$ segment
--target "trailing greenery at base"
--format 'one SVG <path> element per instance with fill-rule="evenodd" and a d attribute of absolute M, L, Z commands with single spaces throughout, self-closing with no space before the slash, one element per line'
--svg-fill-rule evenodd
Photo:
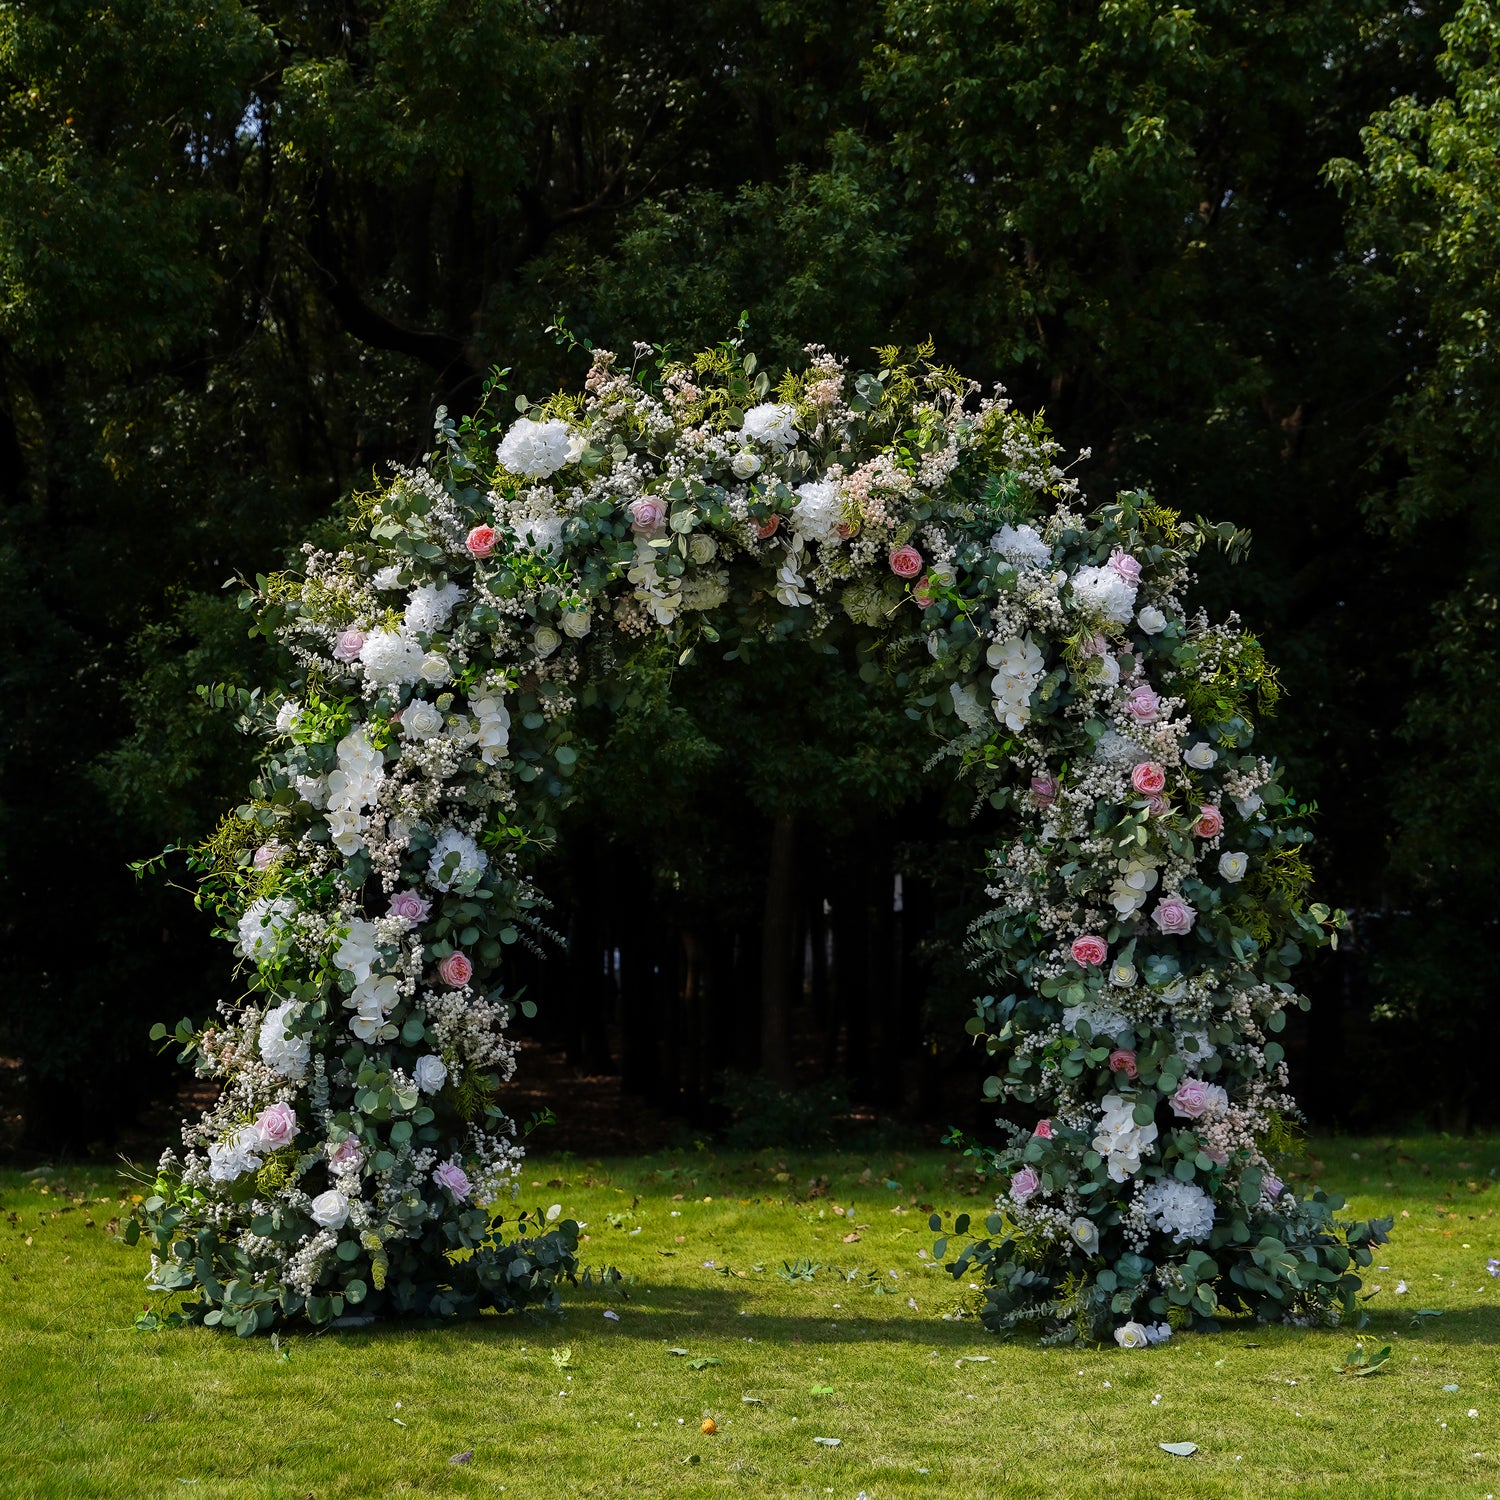
<path fill-rule="evenodd" d="M 521 1310 L 560 1311 L 560 1285 L 577 1280 L 579 1225 L 567 1218 L 548 1228 L 542 1211 L 524 1211 L 509 1222 L 516 1239 L 502 1239 L 506 1216 L 478 1206 L 445 1221 L 421 1238 L 382 1245 L 344 1241 L 351 1253 L 339 1252 L 336 1274 L 321 1278 L 318 1291 L 306 1293 L 266 1276 L 251 1254 L 202 1221 L 200 1195 L 179 1178 L 162 1174 L 122 1228 L 128 1245 L 146 1241 L 153 1253 L 148 1289 L 188 1299 L 165 1316 L 147 1312 L 152 1326 L 194 1324 L 222 1327 L 243 1336 L 269 1330 L 284 1319 L 304 1317 L 315 1326 L 325 1326 L 345 1316 L 466 1318 L 490 1308 L 502 1313 Z M 250 1233 L 291 1245 L 298 1231 L 274 1209 L 251 1221 Z"/>

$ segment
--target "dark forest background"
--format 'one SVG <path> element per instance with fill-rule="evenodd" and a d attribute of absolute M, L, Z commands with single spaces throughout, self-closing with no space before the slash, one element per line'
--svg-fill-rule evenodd
<path fill-rule="evenodd" d="M 1255 533 L 1250 562 L 1209 571 L 1201 594 L 1262 634 L 1289 692 L 1266 737 L 1319 812 L 1321 895 L 1352 912 L 1352 937 L 1304 976 L 1315 1003 L 1293 1053 L 1300 1097 L 1321 1123 L 1462 1127 L 1492 1117 L 1500 732 L 1497 493 L 1500 476 L 1500 16 L 1492 3 L 974 0 L 576 0 L 31 1 L 0 6 L 0 899 L 5 1087 L 34 1147 L 100 1149 L 175 1081 L 146 1035 L 152 1021 L 203 1015 L 232 981 L 230 953 L 180 890 L 131 878 L 126 861 L 206 832 L 246 778 L 248 746 L 194 687 L 265 674 L 224 579 L 273 567 L 374 469 L 422 455 L 436 406 L 472 408 L 489 367 L 532 396 L 581 379 L 583 356 L 546 332 L 556 320 L 603 347 L 714 343 L 749 313 L 748 344 L 773 365 L 815 340 L 862 362 L 873 344 L 934 338 L 941 357 L 1046 414 L 1096 498 L 1126 484 Z M 961 948 L 986 831 L 873 688 L 802 649 L 680 674 L 622 719 L 597 722 L 571 825 L 541 875 L 567 948 L 515 975 L 541 1007 L 528 1033 L 698 1131 L 755 1109 L 826 1118 L 843 1096 L 896 1119 L 974 1124 L 981 1062 L 965 1049 L 971 982 Z"/>

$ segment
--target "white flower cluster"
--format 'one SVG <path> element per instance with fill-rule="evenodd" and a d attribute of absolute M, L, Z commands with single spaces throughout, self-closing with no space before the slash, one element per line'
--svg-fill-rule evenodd
<path fill-rule="evenodd" d="M 1196 1185 L 1171 1178 L 1162 1178 L 1151 1184 L 1140 1194 L 1140 1202 L 1148 1223 L 1170 1237 L 1178 1244 L 1201 1243 L 1207 1240 L 1212 1231 L 1215 1212 L 1213 1199 Z"/>

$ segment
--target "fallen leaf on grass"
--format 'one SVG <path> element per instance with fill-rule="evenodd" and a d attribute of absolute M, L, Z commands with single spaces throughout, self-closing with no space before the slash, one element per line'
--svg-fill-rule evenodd
<path fill-rule="evenodd" d="M 1379 1373 L 1390 1357 L 1391 1345 L 1384 1345 L 1372 1355 L 1358 1344 L 1346 1362 L 1337 1373 L 1359 1376 L 1366 1376 Z"/>
<path fill-rule="evenodd" d="M 763 1399 L 761 1398 L 748 1395 L 742 1395 L 741 1400 L 743 1404 L 764 1404 Z"/>
<path fill-rule="evenodd" d="M 701 1460 L 700 1456 L 696 1454 L 692 1454 L 683 1459 L 681 1462 L 686 1465 L 693 1466 L 700 1464 Z"/>
<path fill-rule="evenodd" d="M 462 1452 L 452 1455 L 448 1460 L 450 1464 L 459 1465 L 464 1465 L 471 1462 L 473 1455 L 473 1450 L 466 1450 Z"/>
<path fill-rule="evenodd" d="M 1442 1389 L 1446 1393 L 1452 1393 L 1457 1392 L 1460 1388 L 1458 1384 L 1445 1384 Z"/>
<path fill-rule="evenodd" d="M 985 1363 L 992 1362 L 991 1356 L 962 1356 L 963 1362 L 980 1363 Z"/>
<path fill-rule="evenodd" d="M 815 1444 L 827 1447 L 836 1447 L 841 1445 L 841 1439 L 828 1437 L 814 1437 Z"/>
<path fill-rule="evenodd" d="M 573 1355 L 571 1345 L 551 1350 L 551 1361 L 560 1369 L 565 1369 L 571 1367 Z"/>
<path fill-rule="evenodd" d="M 829 1395 L 834 1394 L 834 1387 L 830 1385 L 814 1385 L 810 1390 L 810 1394 L 817 1395 Z"/>
<path fill-rule="evenodd" d="M 689 1367 L 695 1370 L 701 1370 L 707 1367 L 722 1365 L 722 1359 L 710 1355 L 688 1360 Z"/>
<path fill-rule="evenodd" d="M 684 1357 L 689 1353 L 688 1349 L 681 1347 L 672 1347 L 667 1350 L 670 1356 Z"/>
<path fill-rule="evenodd" d="M 612 1309 L 606 1309 L 603 1314 L 603 1319 L 618 1323 L 620 1320 L 620 1315 Z"/>
<path fill-rule="evenodd" d="M 1192 1442 L 1181 1442 L 1179 1443 L 1159 1443 L 1159 1447 L 1164 1451 L 1175 1456 L 1188 1457 L 1199 1451 L 1197 1445 Z"/>
<path fill-rule="evenodd" d="M 861 1237 L 858 1232 L 851 1231 L 842 1237 L 843 1243 L 854 1243 L 859 1241 Z"/>

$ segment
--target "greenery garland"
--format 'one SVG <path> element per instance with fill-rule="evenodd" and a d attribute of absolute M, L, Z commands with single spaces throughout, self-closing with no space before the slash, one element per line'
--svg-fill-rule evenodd
<path fill-rule="evenodd" d="M 510 1243 L 494 1206 L 514 1184 L 520 1153 L 502 1098 L 514 1065 L 505 950 L 543 934 L 543 899 L 527 877 L 527 847 L 550 837 L 578 760 L 575 706 L 628 699 L 634 662 L 666 641 L 680 663 L 803 635 L 896 685 L 938 749 L 1009 822 L 989 868 L 990 909 L 974 928 L 975 961 L 999 981 L 968 1028 L 999 1064 L 984 1092 L 1026 1112 L 1001 1149 L 975 1147 L 1005 1184 L 987 1235 L 957 1256 L 955 1275 L 984 1275 L 990 1326 L 1035 1322 L 1049 1338 L 1117 1332 L 1129 1344 L 1226 1305 L 1295 1318 L 1338 1316 L 1382 1227 L 1339 1225 L 1322 1193 L 1300 1201 L 1271 1170 L 1291 1104 L 1278 1032 L 1295 995 L 1289 972 L 1307 948 L 1333 941 L 1342 916 L 1305 900 L 1307 816 L 1253 746 L 1252 709 L 1274 703 L 1276 679 L 1256 641 L 1185 606 L 1192 557 L 1204 544 L 1244 545 L 1232 528 L 1188 521 L 1136 492 L 1087 512 L 1044 426 L 920 351 L 858 374 L 820 348 L 776 383 L 733 340 L 682 363 L 639 345 L 632 370 L 596 350 L 582 395 L 560 394 L 494 430 L 485 409 L 460 423 L 439 412 L 435 453 L 355 499 L 347 544 L 246 590 L 243 605 L 286 656 L 278 692 L 223 691 L 267 746 L 252 794 L 194 855 L 201 895 L 244 958 L 250 993 L 178 1041 L 223 1093 L 162 1166 L 138 1217 L 153 1242 L 153 1285 L 192 1294 L 185 1315 L 252 1331 L 288 1314 L 331 1320 L 352 1304 L 430 1315 L 551 1298 L 574 1266 L 577 1226 L 524 1214 Z"/>

